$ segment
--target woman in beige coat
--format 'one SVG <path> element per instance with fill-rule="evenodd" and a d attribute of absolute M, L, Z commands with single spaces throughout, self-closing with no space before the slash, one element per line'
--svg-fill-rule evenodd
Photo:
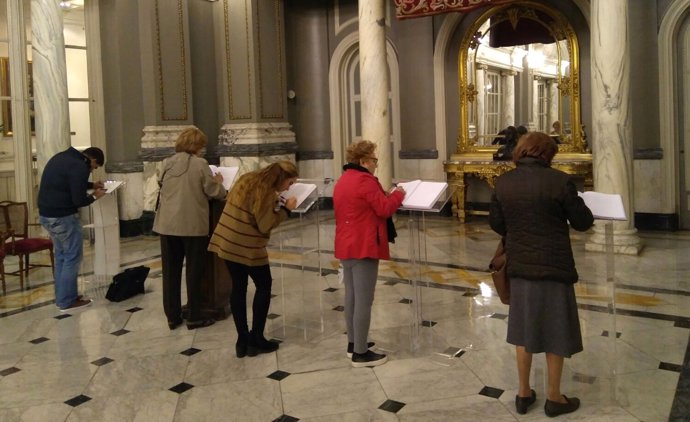
<path fill-rule="evenodd" d="M 163 281 L 163 303 L 170 330 L 174 329 L 182 323 L 181 294 L 181 281 L 183 262 L 186 258 L 186 276 L 188 315 L 187 328 L 192 329 L 212 325 L 215 321 L 211 319 L 203 319 L 200 314 L 201 282 L 204 273 L 206 252 L 209 239 L 209 199 L 223 199 L 227 193 L 222 184 L 222 178 L 220 174 L 213 176 L 206 160 L 199 156 L 200 151 L 206 146 L 207 138 L 203 132 L 195 128 L 183 130 L 175 144 L 175 155 L 166 159 L 159 171 L 160 195 L 153 230 L 160 235 Z"/>

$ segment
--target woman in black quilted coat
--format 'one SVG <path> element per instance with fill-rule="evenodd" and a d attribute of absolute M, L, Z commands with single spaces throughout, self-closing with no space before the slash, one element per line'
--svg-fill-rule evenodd
<path fill-rule="evenodd" d="M 536 400 L 536 392 L 530 388 L 529 378 L 533 353 L 545 353 L 548 372 L 548 390 L 544 409 L 547 416 L 554 416 L 575 411 L 579 406 L 579 399 L 561 395 L 560 384 L 564 359 L 583 350 L 574 286 L 578 279 L 570 242 L 569 227 L 583 232 L 593 225 L 592 213 L 577 194 L 576 188 L 567 174 L 549 167 L 558 147 L 551 137 L 542 132 L 531 132 L 521 138 L 512 156 L 517 168 L 497 178 L 490 209 L 490 227 L 506 239 L 507 273 L 511 282 L 511 292 L 507 342 L 516 346 L 519 388 L 515 403 L 517 412 L 523 415 Z"/>

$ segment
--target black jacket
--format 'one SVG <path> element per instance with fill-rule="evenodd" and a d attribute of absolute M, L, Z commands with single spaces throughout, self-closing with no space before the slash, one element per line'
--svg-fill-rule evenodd
<path fill-rule="evenodd" d="M 87 206 L 94 202 L 94 198 L 85 192 L 93 185 L 88 181 L 91 170 L 89 159 L 75 148 L 71 147 L 66 150 L 55 155 L 47 162 L 42 175 L 38 196 L 39 215 L 46 217 L 63 217 L 77 213 L 78 208 Z"/>
<path fill-rule="evenodd" d="M 526 157 L 517 161 L 517 168 L 499 177 L 492 198 L 490 213 L 490 225 L 493 230 L 506 238 L 507 272 L 509 276 L 531 280 L 543 280 L 575 283 L 578 279 L 570 242 L 568 221 L 573 229 L 584 232 L 593 225 L 593 214 L 577 194 L 576 188 L 566 173 L 551 168 L 544 162 L 535 158 Z"/>

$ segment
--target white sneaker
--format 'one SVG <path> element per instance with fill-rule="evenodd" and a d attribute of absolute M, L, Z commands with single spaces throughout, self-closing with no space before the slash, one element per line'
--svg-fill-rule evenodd
<path fill-rule="evenodd" d="M 91 305 L 93 300 L 89 299 L 78 298 L 78 299 L 74 301 L 71 305 L 65 308 L 61 308 L 59 312 L 68 312 L 80 309 Z"/>
<path fill-rule="evenodd" d="M 352 362 L 352 366 L 356 368 L 365 367 L 371 367 L 381 365 L 387 362 L 387 356 L 384 354 L 379 354 L 369 350 L 365 354 L 353 353 Z"/>

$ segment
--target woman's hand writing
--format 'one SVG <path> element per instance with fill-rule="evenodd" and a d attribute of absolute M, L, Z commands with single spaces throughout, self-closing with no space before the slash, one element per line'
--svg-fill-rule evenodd
<path fill-rule="evenodd" d="M 294 197 L 289 197 L 285 202 L 284 206 L 290 211 L 294 210 L 297 206 L 297 199 Z"/>

